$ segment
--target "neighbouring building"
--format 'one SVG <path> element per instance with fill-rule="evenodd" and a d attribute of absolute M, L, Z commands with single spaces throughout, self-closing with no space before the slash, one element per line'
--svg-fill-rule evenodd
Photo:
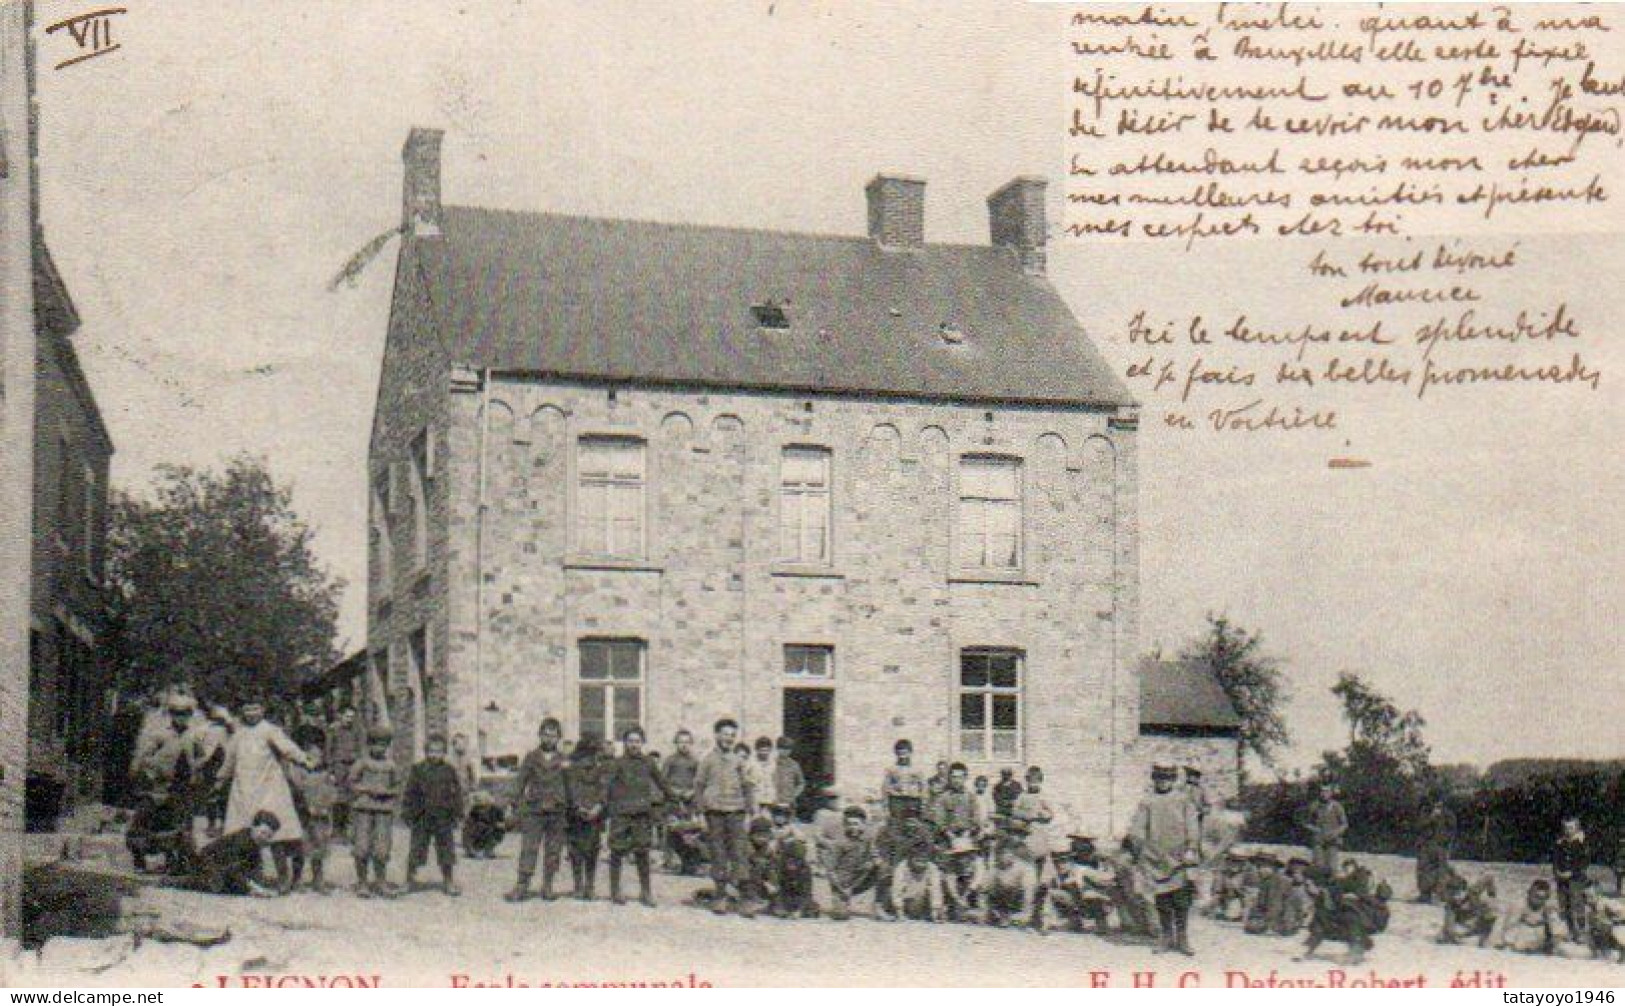
<path fill-rule="evenodd" d="M 34 442 L 33 546 L 30 639 L 30 696 L 28 776 L 30 819 L 47 825 L 60 810 L 100 794 L 104 771 L 102 741 L 111 712 L 111 680 L 102 644 L 107 622 L 102 570 L 106 536 L 108 477 L 113 445 L 70 338 L 80 322 L 42 237 L 36 247 L 34 286 L 37 355 Z"/>
<path fill-rule="evenodd" d="M 113 447 L 71 340 L 80 320 L 44 241 L 38 194 L 38 124 L 28 4 L 5 4 L 0 11 L 0 176 L 5 212 L 0 218 L 0 246 L 7 258 L 3 298 L 6 363 L 6 452 L 27 455 L 26 474 L 21 459 L 7 457 L 6 492 L 28 498 L 7 501 L 6 520 L 21 520 L 26 535 L 22 563 L 5 567 L 26 576 L 26 583 L 8 585 L 7 600 L 23 599 L 20 648 L 7 637 L 7 682 L 0 689 L 0 732 L 7 786 L 24 785 L 24 816 L 29 824 L 46 824 L 76 799 L 98 796 L 103 775 L 99 739 L 105 731 L 109 681 L 99 649 L 105 621 L 101 568 L 105 534 L 108 469 Z M 6 698 L 15 671 L 27 694 Z M 8 554 L 19 528 L 6 524 Z M 13 612 L 8 608 L 6 629 L 14 631 Z"/>
<path fill-rule="evenodd" d="M 30 41 L 31 4 L 0 2 L 0 936 L 16 937 L 20 926 L 21 859 L 27 751 L 30 600 L 30 559 L 32 544 L 33 421 L 35 348 L 33 296 L 35 191 L 33 180 L 33 73 Z"/>
<path fill-rule="evenodd" d="M 874 793 L 896 738 L 911 737 L 922 760 L 960 758 L 979 772 L 1039 763 L 1083 827 L 1121 827 L 1142 787 L 1136 750 L 1139 732 L 1136 406 L 1045 276 L 1045 182 L 1019 177 L 988 197 L 991 243 L 956 246 L 925 241 L 925 182 L 883 174 L 867 185 L 868 235 L 840 236 L 613 220 L 441 205 L 441 133 L 417 129 L 406 140 L 402 237 L 370 446 L 369 660 L 387 687 L 401 757 L 411 756 L 428 732 L 468 732 L 490 764 L 510 764 L 532 745 L 540 717 L 559 716 L 569 732 L 611 736 L 640 723 L 663 752 L 680 726 L 706 737 L 717 716 L 739 717 L 746 737 L 792 735 L 807 773 L 851 799 Z"/>
<path fill-rule="evenodd" d="M 1141 774 L 1148 775 L 1150 766 L 1162 763 L 1201 769 L 1207 793 L 1217 801 L 1239 796 L 1243 753 L 1240 716 L 1209 667 L 1199 661 L 1146 659 L 1141 668 L 1140 741 Z"/>

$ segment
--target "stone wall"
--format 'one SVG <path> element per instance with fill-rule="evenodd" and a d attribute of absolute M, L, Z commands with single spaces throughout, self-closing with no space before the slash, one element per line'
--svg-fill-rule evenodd
<path fill-rule="evenodd" d="M 1193 765 L 1202 771 L 1205 790 L 1215 802 L 1238 796 L 1240 787 L 1239 768 L 1240 740 L 1233 736 L 1198 736 L 1148 732 L 1141 734 L 1135 760 L 1136 771 L 1143 787 L 1149 787 L 1149 773 L 1152 765 L 1162 763 L 1180 766 Z"/>
<path fill-rule="evenodd" d="M 436 493 L 436 556 L 421 596 L 403 608 L 398 595 L 387 627 L 374 618 L 374 644 L 400 641 L 416 621 L 444 642 L 433 649 L 428 717 L 434 728 L 481 735 L 486 756 L 523 754 L 542 715 L 559 715 L 572 735 L 578 723 L 578 643 L 591 636 L 640 639 L 645 648 L 644 718 L 656 748 L 667 751 L 679 725 L 705 736 L 716 716 L 736 715 L 749 735 L 782 733 L 783 646 L 796 643 L 834 648 L 836 789 L 850 799 L 875 791 L 895 738 L 911 737 L 923 762 L 956 756 L 958 655 L 964 647 L 1011 647 L 1024 653 L 1024 764 L 1040 764 L 1081 825 L 1097 832 L 1121 825 L 1136 789 L 1129 770 L 1138 724 L 1134 429 L 1131 418 L 1090 411 L 574 385 L 461 373 L 450 381 Z M 636 562 L 605 562 L 578 555 L 573 529 L 576 442 L 590 434 L 630 435 L 647 443 L 646 550 Z M 951 561 L 959 456 L 969 453 L 1005 454 L 1022 460 L 1024 565 L 1011 576 L 963 576 Z M 827 447 L 833 458 L 833 562 L 814 569 L 779 562 L 777 517 L 781 452 L 789 444 Z M 392 392 L 387 374 L 374 456 L 425 415 Z"/>

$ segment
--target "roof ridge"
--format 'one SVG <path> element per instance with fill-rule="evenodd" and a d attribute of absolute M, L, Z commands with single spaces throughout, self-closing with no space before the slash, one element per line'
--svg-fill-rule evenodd
<path fill-rule="evenodd" d="M 873 238 L 865 235 L 734 225 L 671 221 L 632 217 L 599 216 L 546 210 L 538 210 L 453 204 L 446 204 L 443 210 L 525 218 L 543 218 L 605 224 L 618 224 L 678 230 L 764 235 L 834 241 L 855 244 L 873 244 Z M 1009 251 L 996 245 L 967 242 L 928 242 L 923 248 L 974 249 L 995 253 Z"/>

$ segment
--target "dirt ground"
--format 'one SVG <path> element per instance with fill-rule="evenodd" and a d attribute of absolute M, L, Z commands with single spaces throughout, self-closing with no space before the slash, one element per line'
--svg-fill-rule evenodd
<path fill-rule="evenodd" d="M 1469 981 L 1493 985 L 1594 987 L 1625 984 L 1625 966 L 1598 961 L 1537 958 L 1433 943 L 1440 910 L 1406 902 L 1414 892 L 1409 859 L 1361 857 L 1397 891 L 1393 922 L 1363 966 L 1345 966 L 1341 945 L 1327 945 L 1320 960 L 1298 961 L 1300 941 L 1246 935 L 1235 926 L 1198 918 L 1193 921 L 1194 959 L 1156 954 L 1148 947 L 1095 936 L 911 923 L 720 918 L 679 903 L 702 883 L 659 873 L 656 878 L 657 908 L 566 901 L 507 904 L 500 897 L 512 882 L 518 838 L 510 835 L 495 860 L 461 863 L 462 898 L 426 891 L 386 901 L 358 900 L 345 890 L 325 897 L 303 891 L 281 899 L 219 898 L 153 886 L 124 902 L 126 918 L 140 912 L 231 929 L 232 940 L 211 950 L 148 941 L 135 948 L 129 938 L 51 941 L 38 958 L 28 953 L 0 963 L 12 985 L 136 986 L 314 984 L 444 987 L 462 984 L 658 983 L 732 985 L 1130 986 L 1149 975 L 1158 987 L 1297 983 L 1332 984 Z M 1486 869 L 1496 873 L 1503 903 L 1519 896 L 1539 867 L 1465 864 L 1469 879 Z M 75 869 L 127 874 L 113 848 L 87 854 Z M 353 876 L 346 849 L 339 845 L 331 874 L 346 886 Z M 391 877 L 400 880 L 406 841 L 401 833 Z"/>

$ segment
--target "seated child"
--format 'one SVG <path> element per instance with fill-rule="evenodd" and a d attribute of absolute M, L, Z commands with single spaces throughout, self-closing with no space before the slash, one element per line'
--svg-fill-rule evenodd
<path fill-rule="evenodd" d="M 470 796 L 468 813 L 463 823 L 462 836 L 465 855 L 470 859 L 483 858 L 492 858 L 505 833 L 505 812 L 494 795 L 483 789 L 475 789 Z"/>
<path fill-rule="evenodd" d="M 1527 954 L 1544 955 L 1551 954 L 1562 937 L 1564 924 L 1552 896 L 1552 884 L 1543 878 L 1532 882 L 1528 888 L 1523 904 L 1507 918 L 1497 945 L 1501 949 Z"/>
<path fill-rule="evenodd" d="M 989 925 L 1003 927 L 1024 924 L 1041 930 L 1043 922 L 1036 868 L 1022 855 L 1018 841 L 1007 838 L 996 844 L 992 862 L 982 878 L 980 885 L 984 907 L 983 920 Z"/>
<path fill-rule="evenodd" d="M 265 883 L 263 872 L 263 853 L 280 827 L 280 822 L 274 813 L 262 810 L 255 815 L 249 828 L 232 832 L 209 843 L 191 860 L 187 874 L 180 880 L 183 886 L 208 893 L 221 895 L 273 897 L 276 890 Z"/>
<path fill-rule="evenodd" d="M 853 901 L 859 896 L 876 888 L 879 871 L 883 868 L 878 850 L 868 827 L 867 814 L 862 807 L 854 805 L 846 808 L 842 816 L 842 832 L 821 842 L 819 850 L 824 873 L 830 888 L 832 903 L 830 918 L 843 921 L 850 918 Z"/>
<path fill-rule="evenodd" d="M 1346 943 L 1349 953 L 1348 964 L 1355 966 L 1360 965 L 1374 944 L 1372 937 L 1386 929 L 1389 913 L 1387 902 L 1392 893 L 1384 882 L 1372 890 L 1370 873 L 1353 859 L 1344 860 L 1343 869 L 1317 893 L 1309 927 L 1309 938 L 1304 951 L 1304 959 L 1311 958 L 1321 943 L 1327 940 Z"/>
<path fill-rule="evenodd" d="M 1487 946 L 1498 917 L 1496 906 L 1496 891 L 1493 878 L 1487 874 L 1469 886 L 1459 874 L 1447 868 L 1437 886 L 1443 907 L 1443 919 L 1439 942 L 1452 945 L 1471 940 L 1481 947 Z"/>
<path fill-rule="evenodd" d="M 1625 899 L 1618 896 L 1605 896 L 1595 887 L 1588 892 L 1589 903 L 1588 912 L 1591 930 L 1590 941 L 1594 956 L 1601 959 L 1625 963 Z"/>
<path fill-rule="evenodd" d="M 1117 897 L 1115 871 L 1101 862 L 1092 839 L 1085 836 L 1070 836 L 1071 847 L 1065 858 L 1057 863 L 1056 876 L 1049 888 L 1048 901 L 1075 932 L 1083 932 L 1087 926 L 1095 932 L 1105 932 L 1109 913 Z"/>
<path fill-rule="evenodd" d="M 774 833 L 774 866 L 777 894 L 769 906 L 770 913 L 781 918 L 817 918 L 819 911 L 813 893 L 813 872 L 807 844 L 796 831 L 793 820 L 792 808 L 786 804 L 775 804 L 769 808 Z"/>
<path fill-rule="evenodd" d="M 947 910 L 941 872 L 933 861 L 929 842 L 915 842 L 907 849 L 903 859 L 896 866 L 892 874 L 891 895 L 899 918 L 918 921 L 942 922 L 946 919 Z"/>
<path fill-rule="evenodd" d="M 740 915 L 746 918 L 752 917 L 759 906 L 774 906 L 780 895 L 775 831 L 771 819 L 757 816 L 748 825 L 747 882 L 741 894 Z"/>
<path fill-rule="evenodd" d="M 1280 860 L 1273 855 L 1261 854 L 1254 861 L 1254 885 L 1247 913 L 1243 920 L 1244 932 L 1255 935 L 1275 934 L 1288 935 L 1280 931 L 1286 902 L 1290 891 L 1291 883 Z"/>

